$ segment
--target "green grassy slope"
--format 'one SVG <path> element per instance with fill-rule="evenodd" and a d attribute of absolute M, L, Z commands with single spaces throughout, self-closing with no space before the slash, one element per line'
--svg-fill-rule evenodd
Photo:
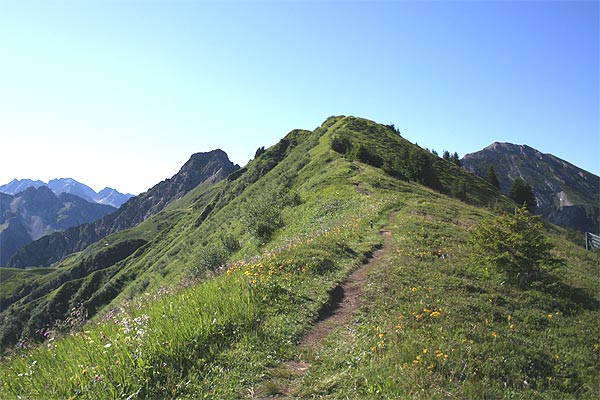
<path fill-rule="evenodd" d="M 44 345 L 17 350 L 3 359 L 0 371 L 0 398 L 258 398 L 294 387 L 294 396 L 308 398 L 438 398 L 453 397 L 472 398 L 591 397 L 598 386 L 598 279 L 592 272 L 600 259 L 554 236 L 558 255 L 567 260 L 555 279 L 524 290 L 505 284 L 502 275 L 469 259 L 468 230 L 492 212 L 446 196 L 454 193 L 476 205 L 510 206 L 508 202 L 483 181 L 408 143 L 388 127 L 353 117 L 331 117 L 317 131 L 293 131 L 238 172 L 208 190 L 199 187 L 156 219 L 169 222 L 161 229 L 138 227 L 154 233 L 145 237 L 134 228 L 118 241 L 144 237 L 147 242 L 128 257 L 105 269 L 113 274 L 105 281 L 94 274 L 109 274 L 102 269 L 84 278 L 90 288 L 97 278 L 105 292 L 119 290 L 100 299 L 100 292 L 77 287 L 85 306 L 110 304 L 79 332 L 64 337 L 51 330 Z M 334 332 L 318 350 L 306 352 L 295 346 L 317 317 L 331 290 L 384 242 L 378 230 L 369 228 L 370 220 L 391 230 L 391 245 L 366 283 L 365 306 L 348 325 Z M 304 360 L 312 364 L 304 376 L 293 376 L 280 367 L 288 360 Z M 65 283 L 47 296 L 54 299 L 71 290 Z M 76 257 L 92 257 L 99 252 L 99 247 Z M 265 222 L 256 209 L 274 217 Z M 341 137 L 348 140 L 342 149 L 335 144 Z"/>

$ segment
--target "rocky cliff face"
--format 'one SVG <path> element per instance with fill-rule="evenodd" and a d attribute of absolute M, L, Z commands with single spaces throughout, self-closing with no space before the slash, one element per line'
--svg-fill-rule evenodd
<path fill-rule="evenodd" d="M 128 200 L 115 212 L 97 221 L 72 228 L 43 237 L 20 249 L 8 262 L 8 266 L 15 267 L 48 266 L 67 255 L 85 248 L 109 234 L 133 227 L 163 209 L 171 202 L 182 197 L 189 191 L 200 184 L 218 182 L 239 168 L 230 161 L 226 153 L 221 150 L 215 150 L 207 153 L 197 153 L 191 156 L 190 160 L 171 178 L 161 182 L 145 192 Z"/>
<path fill-rule="evenodd" d="M 578 230 L 598 233 L 600 225 L 600 181 L 599 177 L 553 155 L 549 154 L 544 154 L 529 146 L 495 142 L 481 151 L 465 155 L 461 162 L 464 168 L 469 171 L 485 178 L 489 167 L 493 166 L 499 179 L 501 192 L 507 194 L 516 178 L 522 178 L 530 184 L 536 197 L 538 204 L 536 212 L 551 222 Z"/>
<path fill-rule="evenodd" d="M 72 194 L 64 193 L 58 196 L 45 186 L 34 187 L 32 186 L 16 195 L 0 194 L 0 266 L 4 265 L 17 250 L 31 242 L 51 233 L 94 221 L 115 211 L 115 207 L 92 203 Z"/>

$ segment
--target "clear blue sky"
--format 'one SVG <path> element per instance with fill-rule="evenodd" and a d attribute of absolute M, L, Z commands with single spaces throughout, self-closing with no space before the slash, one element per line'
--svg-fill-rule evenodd
<path fill-rule="evenodd" d="M 221 148 L 240 166 L 252 158 L 257 147 L 273 145 L 293 128 L 316 129 L 329 115 L 356 115 L 399 127 L 405 138 L 424 147 L 464 154 L 477 151 L 497 140 L 525 144 L 557 156 L 598 175 L 600 170 L 599 2 L 515 2 L 297 1 L 230 1 L 116 0 L 56 1 L 0 0 L 0 185 L 14 178 L 50 179 L 70 176 L 100 191 L 105 185 L 136 194 L 175 174 L 192 153 Z"/>

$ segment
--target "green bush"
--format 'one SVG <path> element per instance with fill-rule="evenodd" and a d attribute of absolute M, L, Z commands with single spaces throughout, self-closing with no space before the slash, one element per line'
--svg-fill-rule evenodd
<path fill-rule="evenodd" d="M 552 256 L 551 251 L 554 247 L 545 236 L 543 230 L 543 226 L 539 216 L 531 215 L 525 207 L 516 208 L 514 214 L 500 216 L 496 218 L 482 222 L 471 234 L 471 245 L 476 259 L 492 265 L 507 274 L 510 280 L 527 284 L 541 278 L 541 266 L 550 266 L 561 262 Z"/>
<path fill-rule="evenodd" d="M 266 195 L 262 195 L 246 205 L 242 218 L 246 231 L 253 237 L 261 243 L 265 243 L 271 238 L 275 231 L 284 225 L 281 213 L 281 205 L 279 199 L 270 197 Z"/>
<path fill-rule="evenodd" d="M 224 266 L 226 263 L 228 257 L 228 253 L 224 246 L 220 243 L 215 243 L 217 244 L 212 244 L 206 247 L 200 252 L 198 262 L 198 268 L 192 272 L 201 273 L 207 270 L 215 270 Z"/>
<path fill-rule="evenodd" d="M 336 136 L 332 139 L 331 146 L 333 150 L 340 154 L 345 155 L 351 150 L 352 145 L 350 141 L 346 138 L 341 138 Z"/>

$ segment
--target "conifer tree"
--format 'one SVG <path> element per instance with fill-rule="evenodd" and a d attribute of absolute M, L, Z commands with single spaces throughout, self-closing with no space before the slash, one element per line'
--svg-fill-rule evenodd
<path fill-rule="evenodd" d="M 493 166 L 490 166 L 487 173 L 487 179 L 492 185 L 498 189 L 500 189 L 500 184 L 497 176 L 495 172 L 495 170 Z"/>
<path fill-rule="evenodd" d="M 461 165 L 461 164 L 458 153 L 456 152 L 451 156 L 450 161 L 452 162 L 456 165 L 460 167 Z"/>
<path fill-rule="evenodd" d="M 515 201 L 519 206 L 525 205 L 528 211 L 532 212 L 537 206 L 537 202 L 534 194 L 531 187 L 527 182 L 520 178 L 518 178 L 514 181 L 509 193 L 509 197 Z"/>

